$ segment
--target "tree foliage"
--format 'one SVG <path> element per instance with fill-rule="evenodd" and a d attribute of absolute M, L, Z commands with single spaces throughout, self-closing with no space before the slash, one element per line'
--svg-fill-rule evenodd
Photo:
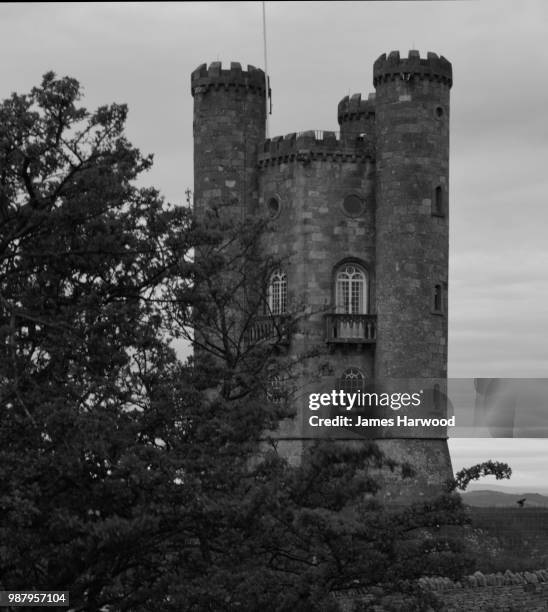
<path fill-rule="evenodd" d="M 151 559 L 141 558 L 143 549 L 157 550 L 179 522 L 173 519 L 176 506 L 184 505 L 188 492 L 174 482 L 179 466 L 176 454 L 164 452 L 173 439 L 182 399 L 177 383 L 181 369 L 170 347 L 164 317 L 158 301 L 164 282 L 177 280 L 176 272 L 192 246 L 188 211 L 167 207 L 155 189 L 136 188 L 133 181 L 153 163 L 126 140 L 123 132 L 127 109 L 121 105 L 104 106 L 92 113 L 79 106 L 80 88 L 75 79 L 57 79 L 51 72 L 27 95 L 14 95 L 0 106 L 0 361 L 1 400 L 0 440 L 1 522 L 0 576 L 4 587 L 70 588 L 74 601 L 96 611 L 105 599 L 104 589 L 132 571 L 136 575 Z M 162 568 L 149 567 L 153 578 Z"/>
<path fill-rule="evenodd" d="M 463 491 L 465 490 L 470 482 L 486 476 L 492 475 L 498 480 L 511 478 L 512 470 L 506 463 L 493 461 L 490 460 L 462 470 L 457 473 L 455 477 L 455 481 L 453 487 Z"/>

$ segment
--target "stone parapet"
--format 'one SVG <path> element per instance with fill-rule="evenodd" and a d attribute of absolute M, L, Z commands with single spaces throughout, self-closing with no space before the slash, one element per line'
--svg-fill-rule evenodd
<path fill-rule="evenodd" d="M 197 93 L 204 93 L 211 89 L 216 89 L 243 88 L 264 95 L 266 89 L 265 76 L 264 71 L 251 65 L 247 65 L 247 71 L 242 70 L 241 64 L 237 62 L 231 62 L 230 69 L 222 69 L 222 62 L 213 62 L 208 66 L 204 63 L 192 72 L 191 77 L 191 92 L 193 96 Z"/>
<path fill-rule="evenodd" d="M 454 581 L 446 577 L 424 577 L 419 580 L 419 584 L 432 590 L 441 591 L 455 589 L 510 585 L 520 585 L 529 584 L 548 583 L 548 570 L 542 569 L 533 571 L 513 572 L 507 569 L 503 574 L 502 572 L 486 574 L 478 571 L 471 575 L 465 577 L 460 581 Z"/>
<path fill-rule="evenodd" d="M 443 82 L 451 88 L 452 82 L 452 64 L 444 57 L 428 51 L 426 59 L 420 57 L 419 51 L 414 50 L 410 50 L 407 58 L 400 58 L 400 51 L 391 51 L 388 56 L 384 53 L 374 62 L 373 78 L 373 82 L 375 86 L 386 81 L 397 79 L 410 80 L 414 78 L 425 79 Z"/>
<path fill-rule="evenodd" d="M 314 160 L 330 160 L 361 163 L 374 158 L 374 152 L 372 146 L 363 136 L 357 135 L 351 140 L 347 139 L 341 140 L 339 132 L 330 131 L 318 131 L 311 130 L 300 133 L 293 133 L 265 140 L 263 148 L 258 157 L 258 163 L 260 167 L 293 161 L 307 163 Z"/>
<path fill-rule="evenodd" d="M 363 118 L 364 117 L 374 116 L 375 110 L 375 93 L 370 93 L 367 99 L 362 99 L 362 94 L 358 93 L 351 96 L 346 96 L 339 102 L 337 112 L 338 121 L 339 125 L 346 121 L 350 121 Z"/>

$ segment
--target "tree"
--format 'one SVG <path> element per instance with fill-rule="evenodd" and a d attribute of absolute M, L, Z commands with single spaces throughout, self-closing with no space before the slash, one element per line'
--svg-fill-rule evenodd
<path fill-rule="evenodd" d="M 178 361 L 169 341 L 198 323 L 210 327 L 219 313 L 224 326 L 233 288 L 209 283 L 205 297 L 202 282 L 229 263 L 237 276 L 239 262 L 245 261 L 248 275 L 255 225 L 248 225 L 235 233 L 243 253 L 233 261 L 234 249 L 226 249 L 226 227 L 195 226 L 188 209 L 168 206 L 154 189 L 137 188 L 133 182 L 152 165 L 123 135 L 127 107 L 114 104 L 91 113 L 79 105 L 79 82 L 50 73 L 27 95 L 14 95 L 0 105 L 0 370 L 2 419 L 0 423 L 0 577 L 2 588 L 70 589 L 74 610 L 97 610 L 106 605 L 120 610 L 206 608 L 222 601 L 208 579 L 229 574 L 246 541 L 245 513 L 254 502 L 239 503 L 255 478 L 248 462 L 261 432 L 276 421 L 272 415 L 280 409 L 264 403 L 262 368 L 272 367 L 271 343 L 244 343 L 245 328 L 236 344 L 229 342 L 230 329 L 221 328 L 222 347 L 213 360 L 201 359 L 200 368 Z M 193 263 L 191 250 L 198 245 L 209 249 L 207 259 Z M 257 280 L 266 275 L 254 268 Z"/>
<path fill-rule="evenodd" d="M 458 489 L 464 491 L 472 480 L 477 480 L 482 477 L 493 475 L 498 480 L 511 478 L 512 472 L 511 468 L 505 463 L 492 461 L 490 460 L 462 470 L 457 473 L 455 477 L 454 483 L 451 483 L 450 488 L 453 490 Z"/>
<path fill-rule="evenodd" d="M 180 520 L 173 508 L 184 503 L 187 491 L 176 484 L 177 454 L 164 452 L 173 435 L 179 404 L 177 382 L 180 367 L 171 348 L 157 297 L 163 284 L 174 277 L 191 246 L 189 211 L 168 207 L 155 190 L 134 187 L 134 180 L 151 166 L 152 157 L 145 157 L 125 139 L 123 131 L 127 110 L 123 105 L 104 106 L 92 113 L 79 106 L 80 88 L 76 80 L 48 74 L 28 95 L 13 95 L 0 106 L 0 364 L 2 418 L 0 422 L 0 540 L 0 574 L 3 588 L 34 587 L 71 590 L 76 609 L 96 610 L 108 599 L 128 597 L 115 587 L 130 570 L 136 579 Z M 152 556 L 142 556 L 143 549 L 149 549 Z M 161 571 L 151 567 L 152 578 Z"/>

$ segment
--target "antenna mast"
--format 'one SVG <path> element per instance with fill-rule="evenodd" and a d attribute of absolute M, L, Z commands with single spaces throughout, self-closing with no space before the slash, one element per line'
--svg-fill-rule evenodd
<path fill-rule="evenodd" d="M 266 20 L 265 1 L 263 0 L 262 3 L 263 31 L 263 45 L 264 57 L 265 79 L 265 132 L 266 138 L 269 138 L 269 82 L 267 62 L 267 47 L 266 24 Z"/>

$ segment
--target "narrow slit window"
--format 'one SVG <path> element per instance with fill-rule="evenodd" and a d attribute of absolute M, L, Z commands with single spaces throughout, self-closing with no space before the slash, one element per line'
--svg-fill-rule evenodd
<path fill-rule="evenodd" d="M 442 312 L 443 308 L 443 290 L 441 284 L 436 284 L 434 290 L 434 312 Z"/>
<path fill-rule="evenodd" d="M 444 216 L 444 198 L 443 189 L 439 184 L 434 191 L 434 198 L 432 214 L 438 216 Z"/>

